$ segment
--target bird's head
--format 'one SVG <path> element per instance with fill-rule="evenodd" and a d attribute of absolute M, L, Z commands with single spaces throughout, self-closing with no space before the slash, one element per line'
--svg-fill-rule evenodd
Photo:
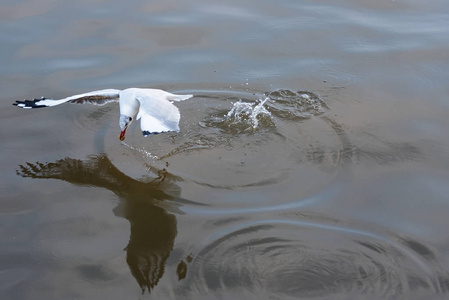
<path fill-rule="evenodd" d="M 125 138 L 125 136 L 126 130 L 131 123 L 132 123 L 133 119 L 134 118 L 124 115 L 120 115 L 119 123 L 121 131 L 120 135 L 118 137 L 122 142 Z"/>

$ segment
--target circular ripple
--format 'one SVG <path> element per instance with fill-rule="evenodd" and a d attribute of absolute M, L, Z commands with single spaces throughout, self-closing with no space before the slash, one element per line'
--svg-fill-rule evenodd
<path fill-rule="evenodd" d="M 193 284 L 191 288 L 193 293 L 201 293 L 205 291 L 213 291 L 217 293 L 239 290 L 256 297 L 267 298 L 273 297 L 282 299 L 297 298 L 340 299 L 349 297 L 356 299 L 365 297 L 377 299 L 396 299 L 400 296 L 411 295 L 438 290 L 430 268 L 423 259 L 399 243 L 381 237 L 371 233 L 354 229 L 300 221 L 268 220 L 239 225 L 206 241 L 206 246 L 197 254 L 190 271 Z"/>

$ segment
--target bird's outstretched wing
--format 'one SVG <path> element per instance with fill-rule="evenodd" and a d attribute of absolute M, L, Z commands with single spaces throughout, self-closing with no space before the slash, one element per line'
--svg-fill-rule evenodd
<path fill-rule="evenodd" d="M 175 95 L 161 90 L 143 89 L 137 96 L 137 98 L 140 103 L 140 108 L 136 119 L 141 119 L 141 129 L 144 136 L 148 136 L 152 134 L 156 134 L 164 132 L 179 131 L 179 126 L 180 114 L 178 108 L 171 103 L 171 101 L 182 101 L 191 98 L 193 95 Z"/>
<path fill-rule="evenodd" d="M 105 89 L 72 96 L 62 99 L 56 100 L 42 97 L 41 99 L 37 99 L 20 101 L 16 101 L 13 105 L 22 108 L 37 108 L 54 106 L 68 102 L 80 104 L 87 103 L 98 105 L 103 105 L 107 103 L 119 100 L 119 96 L 120 90 L 112 89 Z"/>

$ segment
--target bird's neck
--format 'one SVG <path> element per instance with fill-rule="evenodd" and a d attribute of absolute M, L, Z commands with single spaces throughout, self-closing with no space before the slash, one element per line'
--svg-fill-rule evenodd
<path fill-rule="evenodd" d="M 131 117 L 134 119 L 138 111 L 140 106 L 140 102 L 138 101 L 136 97 L 133 96 L 131 97 L 120 98 L 120 114 L 123 115 Z"/>

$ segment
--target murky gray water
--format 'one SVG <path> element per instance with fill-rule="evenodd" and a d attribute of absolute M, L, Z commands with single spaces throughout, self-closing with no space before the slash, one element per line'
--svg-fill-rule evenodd
<path fill-rule="evenodd" d="M 1 172 L 0 191 L 0 299 L 447 299 L 449 295 L 449 132 L 449 84 L 449 2 L 441 0 L 297 1 L 99 1 L 0 1 Z M 129 129 L 124 144 L 118 140 L 118 106 L 63 105 L 39 110 L 22 110 L 10 105 L 15 100 L 45 96 L 59 98 L 100 88 L 150 87 L 195 94 L 193 99 L 177 104 L 181 112 L 181 132 L 143 138 L 137 123 Z"/>

